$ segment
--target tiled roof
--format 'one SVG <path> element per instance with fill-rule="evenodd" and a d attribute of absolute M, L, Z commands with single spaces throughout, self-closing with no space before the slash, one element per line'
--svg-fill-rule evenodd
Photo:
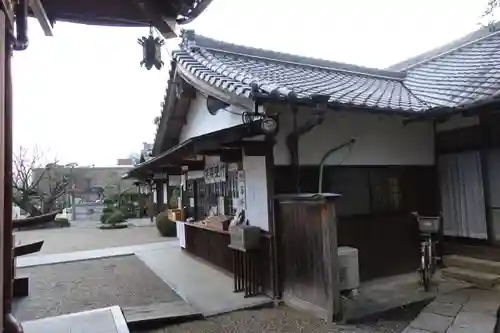
<path fill-rule="evenodd" d="M 228 92 L 245 97 L 252 97 L 252 87 L 258 86 L 259 92 L 273 96 L 309 99 L 313 94 L 328 95 L 330 104 L 370 108 L 376 110 L 398 112 L 421 112 L 433 109 L 448 109 L 466 106 L 472 106 L 478 103 L 500 98 L 500 31 L 493 31 L 483 28 L 437 49 L 430 51 L 384 70 L 373 69 L 318 59 L 297 56 L 227 43 L 196 35 L 190 30 L 184 31 L 183 40 L 180 50 L 172 53 L 177 63 L 197 78 Z"/>
<path fill-rule="evenodd" d="M 408 65 L 406 69 L 407 76 L 404 83 L 414 94 L 432 106 L 457 107 L 469 105 L 497 97 L 500 93 L 500 31 L 464 43 L 460 46 L 456 46 L 416 63 Z"/>
<path fill-rule="evenodd" d="M 257 85 L 260 93 L 287 98 L 292 95 L 299 99 L 309 99 L 311 95 L 317 94 L 330 96 L 329 102 L 333 104 L 372 108 L 382 111 L 407 112 L 416 112 L 428 109 L 429 105 L 416 96 L 404 84 L 405 73 L 384 70 L 380 70 L 297 56 L 231 44 L 195 35 L 193 31 L 184 31 L 181 49 L 172 53 L 177 63 L 197 78 L 228 92 L 245 97 L 251 97 L 252 87 Z"/>

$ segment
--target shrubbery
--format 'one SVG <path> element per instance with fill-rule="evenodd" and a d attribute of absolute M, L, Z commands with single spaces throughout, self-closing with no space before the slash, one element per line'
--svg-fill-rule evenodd
<path fill-rule="evenodd" d="M 119 210 L 113 210 L 109 212 L 103 212 L 103 213 L 100 218 L 100 221 L 105 224 L 113 224 L 125 222 L 126 219 L 124 214 Z"/>
<path fill-rule="evenodd" d="M 156 226 L 161 236 L 166 237 L 176 237 L 176 223 L 169 219 L 169 218 L 166 212 L 162 212 L 156 216 Z"/>

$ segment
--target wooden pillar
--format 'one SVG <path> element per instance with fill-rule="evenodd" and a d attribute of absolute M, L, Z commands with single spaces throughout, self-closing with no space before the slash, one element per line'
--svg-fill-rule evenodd
<path fill-rule="evenodd" d="M 3 276 L 3 300 L 2 304 L 3 308 L 3 333 L 17 333 L 24 332 L 20 324 L 11 313 L 12 309 L 13 286 L 14 270 L 12 220 L 12 132 L 12 81 L 11 68 L 12 42 L 12 27 L 6 23 L 6 15 L 1 11 L 0 18 L 0 24 L 4 33 L 4 47 L 0 52 L 0 63 L 3 70 L 0 67 L 0 88 L 3 93 L 0 99 L 0 122 L 2 138 L 0 158 L 3 177 L 3 193 L 3 197 L 3 223 L 2 246 L 3 254 L 2 258 Z"/>
<path fill-rule="evenodd" d="M 489 177 L 489 169 L 488 167 L 489 163 L 488 159 L 490 146 L 490 132 L 491 128 L 488 121 L 488 114 L 480 114 L 479 118 L 479 122 L 481 137 L 480 159 L 481 167 L 481 172 L 483 187 L 484 202 L 486 222 L 487 236 L 488 243 L 493 244 L 495 243 L 495 236 L 494 232 L 493 223 L 490 206 L 490 201 L 491 193 Z"/>

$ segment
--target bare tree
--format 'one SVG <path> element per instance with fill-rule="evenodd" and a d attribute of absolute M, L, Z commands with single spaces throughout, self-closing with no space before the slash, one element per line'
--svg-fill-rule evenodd
<path fill-rule="evenodd" d="M 65 173 L 65 167 L 58 165 L 57 160 L 53 160 L 49 163 L 44 164 L 44 155 L 36 148 L 31 151 L 21 146 L 18 153 L 13 155 L 13 179 L 12 183 L 13 189 L 13 202 L 32 216 L 35 216 L 53 211 L 59 198 L 65 194 L 68 186 L 68 177 Z"/>
<path fill-rule="evenodd" d="M 486 6 L 484 13 L 482 18 L 486 20 L 486 24 L 482 24 L 487 26 L 491 29 L 494 29 L 496 19 L 496 15 L 494 14 L 498 14 L 498 10 L 500 7 L 500 0 L 488 0 Z"/>

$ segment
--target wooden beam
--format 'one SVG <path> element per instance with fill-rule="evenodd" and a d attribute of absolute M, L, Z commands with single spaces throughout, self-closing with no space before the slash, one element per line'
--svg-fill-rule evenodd
<path fill-rule="evenodd" d="M 6 20 L 8 24 L 8 26 L 11 30 L 13 28 L 15 23 L 13 22 L 15 21 L 14 16 L 13 1 L 11 0 L 2 0 L 1 5 L 6 17 Z"/>
<path fill-rule="evenodd" d="M 30 0 L 29 5 L 35 17 L 38 21 L 46 37 L 47 36 L 53 36 L 53 27 L 51 21 L 50 21 L 43 5 L 40 0 Z"/>
<path fill-rule="evenodd" d="M 138 0 L 130 0 L 142 11 L 146 18 L 152 22 L 153 26 L 157 28 L 160 33 L 162 34 L 165 39 L 170 39 L 179 36 L 180 30 L 174 18 L 168 18 L 162 15 L 160 10 L 152 5 L 150 1 Z"/>

